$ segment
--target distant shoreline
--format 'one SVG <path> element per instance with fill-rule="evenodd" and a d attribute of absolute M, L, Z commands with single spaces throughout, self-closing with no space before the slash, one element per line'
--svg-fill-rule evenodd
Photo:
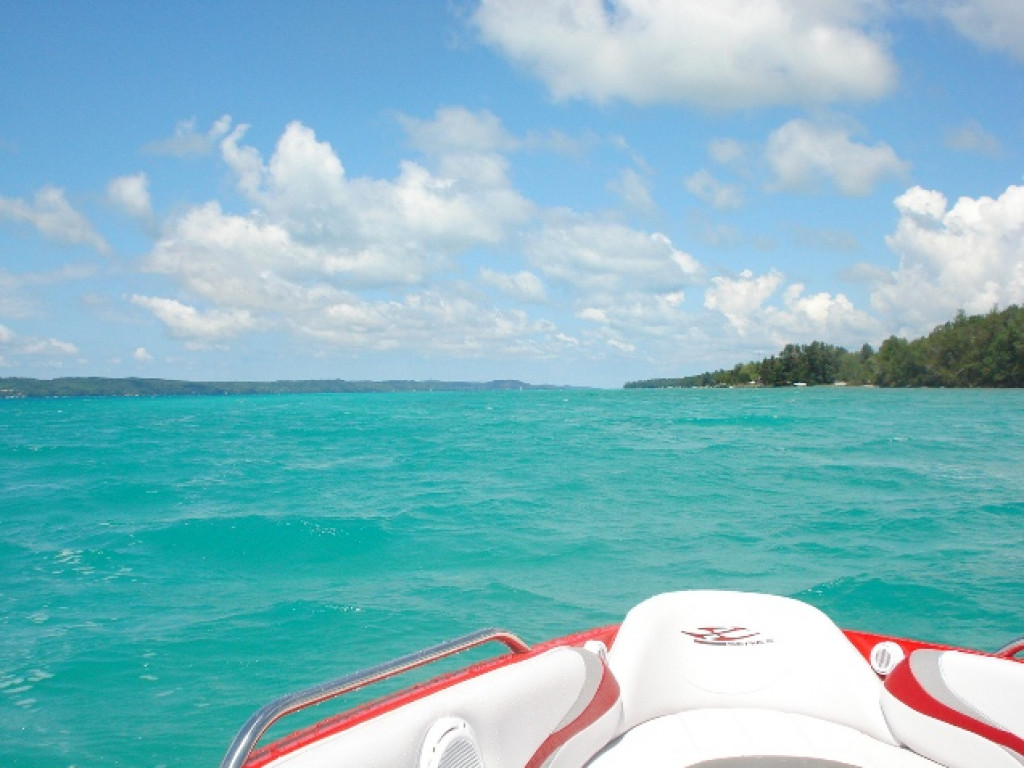
<path fill-rule="evenodd" d="M 485 382 L 391 380 L 383 381 L 317 380 L 284 380 L 265 382 L 196 382 L 181 380 L 138 378 L 68 377 L 45 379 L 11 377 L 0 379 L 0 399 L 95 397 L 221 396 L 244 395 L 367 393 L 406 392 L 460 392 L 534 390 L 559 390 L 584 389 L 580 387 L 550 385 L 537 385 L 515 380 L 497 380 Z"/>
<path fill-rule="evenodd" d="M 626 383 L 625 388 L 664 388 L 742 386 L 873 385 L 890 388 L 1024 388 L 1024 308 L 1013 304 L 1002 311 L 994 309 L 986 315 L 967 316 L 961 309 L 951 321 L 935 328 L 928 336 L 909 341 L 891 335 L 876 352 L 867 342 L 856 352 L 818 341 L 806 345 L 788 344 L 778 355 L 692 376 L 651 379 Z"/>

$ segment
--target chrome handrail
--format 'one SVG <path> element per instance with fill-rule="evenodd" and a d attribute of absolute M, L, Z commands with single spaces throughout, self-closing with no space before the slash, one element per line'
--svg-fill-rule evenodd
<path fill-rule="evenodd" d="M 1014 658 L 1024 650 L 1024 634 L 999 649 L 992 655 L 1008 658 Z"/>
<path fill-rule="evenodd" d="M 294 693 L 288 694 L 268 703 L 255 712 L 237 733 L 221 763 L 219 768 L 241 768 L 249 757 L 258 741 L 272 724 L 283 717 L 310 706 L 492 641 L 501 642 L 515 654 L 529 653 L 530 647 L 516 635 L 501 629 L 487 628 L 434 646 Z"/>

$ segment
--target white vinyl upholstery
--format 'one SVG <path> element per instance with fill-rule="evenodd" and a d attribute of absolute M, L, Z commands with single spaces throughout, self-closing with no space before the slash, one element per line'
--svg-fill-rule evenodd
<path fill-rule="evenodd" d="M 278 758 L 266 768 L 336 768 L 341 765 L 363 768 L 417 768 L 426 734 L 437 721 L 448 718 L 464 721 L 475 740 L 485 768 L 579 768 L 617 733 L 621 718 L 621 705 L 614 679 L 598 654 L 576 647 L 559 647 L 533 657 L 498 668 L 415 701 Z"/>
<path fill-rule="evenodd" d="M 587 768 L 683 768 L 693 766 L 748 766 L 752 768 L 770 768 L 775 765 L 786 766 L 861 768 L 937 768 L 936 764 L 910 751 L 883 743 L 854 729 L 808 716 L 762 709 L 720 708 L 687 711 L 652 719 L 632 729 L 594 758 Z"/>
<path fill-rule="evenodd" d="M 717 591 L 690 591 L 661 594 L 638 605 L 627 614 L 610 652 L 609 661 L 621 688 L 624 715 L 623 732 L 658 717 L 691 710 L 722 708 L 766 709 L 801 714 L 852 728 L 888 745 L 897 744 L 882 715 L 879 699 L 882 684 L 861 655 L 827 616 L 808 604 L 777 596 Z"/>
<path fill-rule="evenodd" d="M 1024 764 L 1024 664 L 1011 660 L 955 651 L 917 650 L 895 668 L 888 678 L 882 697 L 883 710 L 893 732 L 901 743 L 952 768 L 1021 768 Z"/>

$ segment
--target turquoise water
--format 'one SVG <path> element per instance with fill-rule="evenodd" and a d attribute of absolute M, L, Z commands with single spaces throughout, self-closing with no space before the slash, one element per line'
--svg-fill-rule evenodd
<path fill-rule="evenodd" d="M 527 392 L 202 398 L 0 401 L 0 768 L 216 766 L 237 727 L 268 698 L 487 625 L 507 626 L 531 641 L 619 620 L 631 605 L 659 591 L 696 587 L 746 589 L 796 596 L 826 609 L 841 625 L 994 649 L 1024 630 L 1024 391 L 897 391 L 823 388 L 802 390 Z"/>

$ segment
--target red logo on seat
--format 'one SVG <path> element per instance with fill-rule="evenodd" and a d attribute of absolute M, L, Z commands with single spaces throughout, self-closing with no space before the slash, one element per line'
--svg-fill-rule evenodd
<path fill-rule="evenodd" d="M 711 627 L 699 627 L 694 631 L 681 630 L 683 634 L 692 637 L 696 643 L 711 645 L 727 646 L 742 645 L 758 645 L 774 642 L 769 638 L 755 639 L 760 637 L 760 632 L 743 627 L 732 626 L 734 627 L 713 626 Z"/>

